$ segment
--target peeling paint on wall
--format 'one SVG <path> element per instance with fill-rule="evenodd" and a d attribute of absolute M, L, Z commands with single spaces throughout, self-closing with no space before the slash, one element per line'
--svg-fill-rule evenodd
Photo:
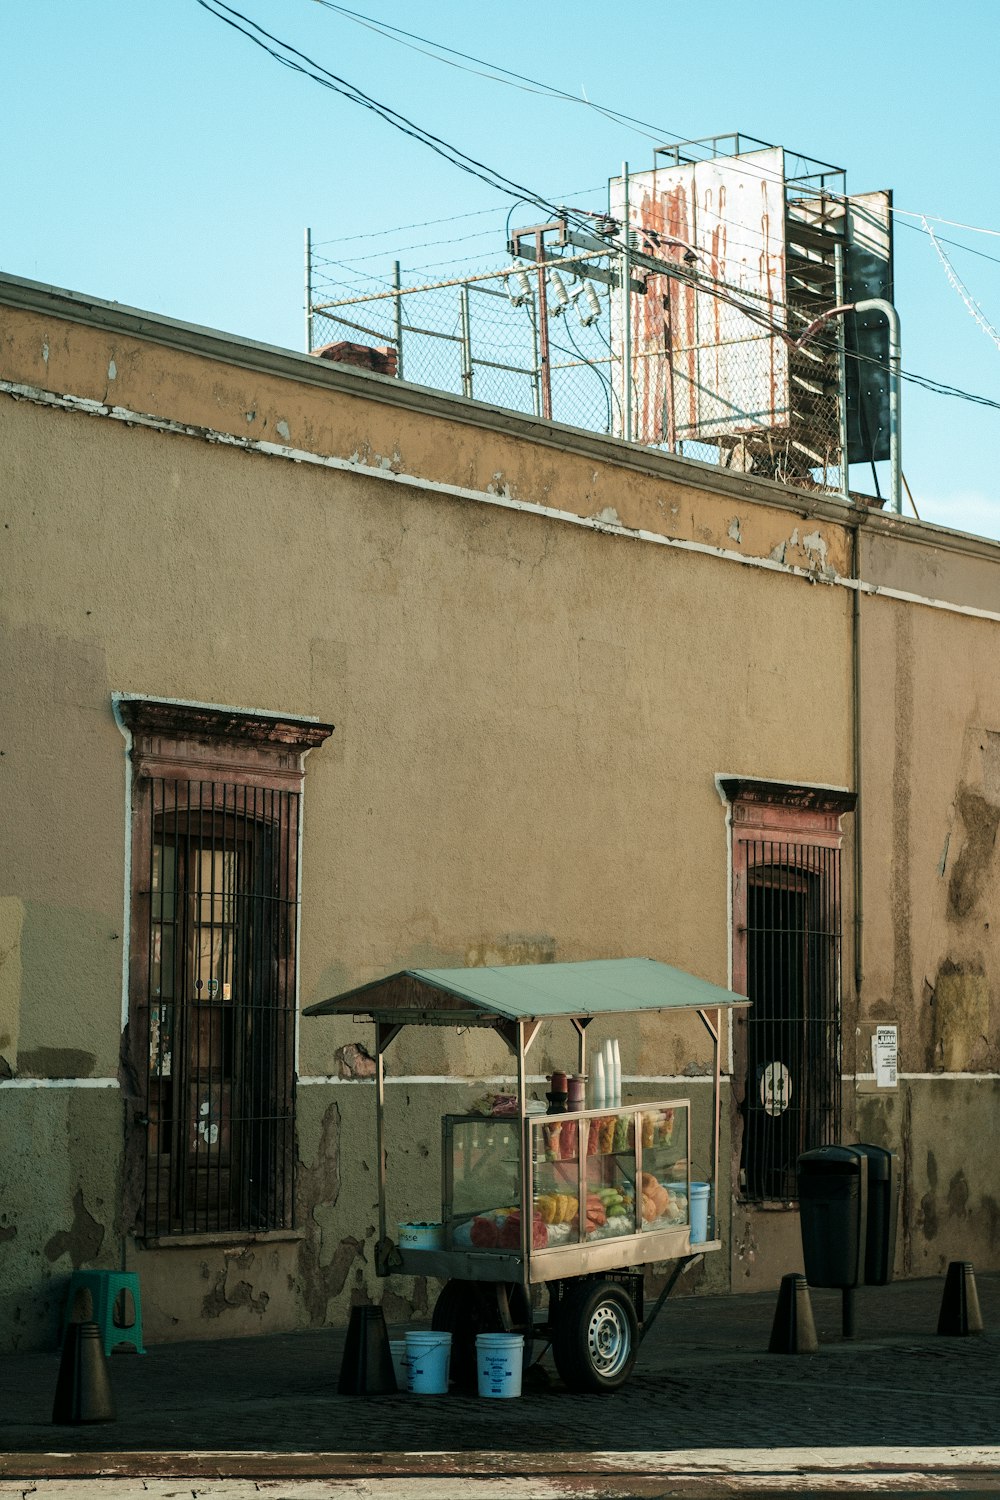
<path fill-rule="evenodd" d="M 509 935 L 483 941 L 467 948 L 463 966 L 468 967 L 521 964 L 537 964 L 554 962 L 556 958 L 556 940 L 549 935 Z"/>
<path fill-rule="evenodd" d="M 827 541 L 820 531 L 816 530 L 802 538 L 802 548 L 806 553 L 811 563 L 821 571 L 826 572 L 828 548 Z"/>
<path fill-rule="evenodd" d="M 745 1277 L 749 1278 L 752 1274 L 753 1266 L 757 1256 L 758 1247 L 752 1220 L 748 1217 L 744 1222 L 742 1234 L 737 1236 L 734 1229 L 733 1255 L 734 1265 L 741 1269 Z"/>
<path fill-rule="evenodd" d="M 80 1049 L 43 1047 L 20 1053 L 18 1059 L 18 1072 L 23 1075 L 45 1078 L 82 1078 L 92 1076 L 96 1065 L 96 1057 L 93 1053 Z"/>
<path fill-rule="evenodd" d="M 365 1079 L 374 1078 L 376 1071 L 376 1061 L 362 1043 L 349 1043 L 335 1050 L 338 1076 L 343 1079 Z"/>
<path fill-rule="evenodd" d="M 893 856 L 890 873 L 890 903 L 893 939 L 893 1002 L 898 1014 L 908 1014 L 912 1004 L 912 954 L 910 877 L 911 871 L 911 831 L 912 759 L 914 701 L 914 665 L 913 620 L 910 611 L 899 611 L 895 621 L 894 742 L 891 819 Z"/>
<path fill-rule="evenodd" d="M 237 1279 L 240 1272 L 252 1272 L 255 1259 L 253 1251 L 248 1249 L 226 1255 L 226 1266 L 216 1272 L 211 1290 L 203 1298 L 201 1316 L 208 1319 L 218 1318 L 225 1313 L 247 1309 L 262 1318 L 269 1302 L 269 1294 L 263 1290 L 256 1297 L 251 1282 L 241 1277 Z"/>
<path fill-rule="evenodd" d="M 977 904 L 995 847 L 1000 816 L 1000 807 L 993 804 L 980 794 L 964 786 L 958 796 L 958 809 L 965 832 L 965 839 L 952 871 L 949 883 L 949 918 L 954 921 L 961 921 L 969 916 Z"/>
<path fill-rule="evenodd" d="M 340 1193 L 339 1149 L 341 1118 L 338 1105 L 334 1102 L 327 1107 L 322 1118 L 315 1161 L 309 1164 L 299 1157 L 296 1184 L 299 1201 L 312 1205 L 312 1234 L 300 1244 L 298 1254 L 298 1272 L 303 1302 L 309 1324 L 315 1326 L 325 1323 L 330 1299 L 342 1291 L 351 1268 L 358 1254 L 363 1252 L 363 1243 L 350 1237 L 343 1238 L 328 1259 L 324 1260 L 323 1220 L 336 1203 Z"/>
<path fill-rule="evenodd" d="M 969 1070 L 977 1061 L 980 1065 L 989 1046 L 989 983 L 986 975 L 979 964 L 960 964 L 944 959 L 934 982 L 932 1000 L 932 1066 L 948 1072 Z"/>
<path fill-rule="evenodd" d="M 69 1229 L 60 1231 L 53 1235 L 44 1247 L 46 1257 L 53 1263 L 64 1255 L 69 1255 L 73 1268 L 78 1269 L 86 1262 L 93 1262 L 99 1254 L 105 1234 L 105 1228 L 85 1209 L 83 1190 L 79 1188 L 73 1198 L 74 1218 Z"/>

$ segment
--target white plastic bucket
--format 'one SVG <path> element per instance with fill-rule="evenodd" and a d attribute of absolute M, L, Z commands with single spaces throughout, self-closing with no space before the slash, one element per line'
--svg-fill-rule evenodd
<path fill-rule="evenodd" d="M 409 1331 L 406 1335 L 407 1388 L 412 1394 L 447 1394 L 451 1344 L 451 1332 L 431 1331 Z"/>
<path fill-rule="evenodd" d="M 398 1391 L 405 1393 L 408 1389 L 408 1366 L 406 1337 L 399 1339 L 390 1340 L 389 1344 Z"/>
<path fill-rule="evenodd" d="M 400 1249 L 442 1249 L 444 1245 L 444 1237 L 443 1224 L 439 1222 L 415 1222 L 411 1223 L 398 1223 L 398 1243 Z"/>
<path fill-rule="evenodd" d="M 476 1339 L 477 1359 L 478 1393 L 481 1397 L 500 1398 L 520 1397 L 521 1392 L 524 1340 L 521 1334 L 493 1333 L 478 1334 Z"/>
<path fill-rule="evenodd" d="M 701 1182 L 690 1182 L 690 1244 L 703 1243 L 708 1240 L 708 1208 L 710 1189 L 710 1184 Z"/>

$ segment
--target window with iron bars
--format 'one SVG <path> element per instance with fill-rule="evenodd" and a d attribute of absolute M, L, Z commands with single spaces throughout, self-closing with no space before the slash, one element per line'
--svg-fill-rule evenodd
<path fill-rule="evenodd" d="M 282 721 L 290 746 L 270 719 L 216 721 L 207 710 L 195 716 L 199 738 L 180 719 L 172 737 L 138 732 L 133 750 L 133 907 L 129 1029 L 134 1072 L 141 1101 L 143 1191 L 136 1226 L 143 1237 L 279 1230 L 294 1226 L 294 1125 L 298 864 L 302 769 L 300 752 L 328 732 L 328 725 L 306 731 L 298 721 Z M 131 711 L 141 730 L 152 709 L 145 703 Z"/>
<path fill-rule="evenodd" d="M 737 1022 L 734 1058 L 740 1144 L 739 1195 L 747 1202 L 788 1202 L 797 1198 L 796 1165 L 801 1152 L 837 1140 L 841 1126 L 841 981 L 842 945 L 841 815 L 853 805 L 852 795 L 742 783 L 733 807 L 734 940 L 733 985 L 751 999 L 751 1010 Z"/>

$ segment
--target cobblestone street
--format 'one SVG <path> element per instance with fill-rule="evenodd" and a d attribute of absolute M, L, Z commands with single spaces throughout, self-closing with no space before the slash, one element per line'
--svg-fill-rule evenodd
<path fill-rule="evenodd" d="M 57 1428 L 49 1422 L 59 1358 L 57 1352 L 0 1359 L 3 1400 L 0 1471 L 10 1482 L 27 1476 L 142 1473 L 341 1474 L 345 1483 L 385 1476 L 417 1478 L 430 1456 L 447 1454 L 464 1474 L 513 1462 L 537 1472 L 532 1495 L 551 1464 L 595 1474 L 604 1465 L 637 1469 L 627 1489 L 588 1489 L 591 1494 L 695 1493 L 666 1487 L 666 1479 L 693 1485 L 706 1464 L 691 1455 L 723 1454 L 722 1468 L 738 1470 L 747 1453 L 784 1450 L 851 1456 L 862 1450 L 871 1463 L 892 1450 L 917 1450 L 944 1467 L 931 1489 L 956 1488 L 942 1474 L 961 1471 L 970 1451 L 996 1444 L 1000 1430 L 1000 1390 L 995 1376 L 1000 1338 L 1000 1276 L 977 1280 L 986 1332 L 978 1337 L 944 1338 L 935 1333 L 943 1283 L 929 1280 L 858 1291 L 858 1339 L 841 1340 L 839 1294 L 815 1291 L 811 1295 L 822 1347 L 814 1356 L 779 1356 L 766 1353 L 776 1296 L 688 1297 L 669 1302 L 647 1338 L 630 1382 L 612 1397 L 566 1394 L 546 1357 L 529 1378 L 521 1401 L 399 1395 L 363 1401 L 335 1394 L 344 1334 L 332 1331 L 154 1347 L 146 1356 L 118 1353 L 110 1361 L 118 1412 L 115 1423 Z M 975 1488 L 992 1489 L 997 1470 L 980 1468 Z"/>

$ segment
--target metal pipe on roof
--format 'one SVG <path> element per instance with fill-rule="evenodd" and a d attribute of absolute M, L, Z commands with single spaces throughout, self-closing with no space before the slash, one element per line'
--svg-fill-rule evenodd
<path fill-rule="evenodd" d="M 870 298 L 858 302 L 853 306 L 856 312 L 874 311 L 881 312 L 889 323 L 890 422 L 890 502 L 892 510 L 897 514 L 902 514 L 901 447 L 901 335 L 899 314 L 891 302 L 882 298 Z"/>
<path fill-rule="evenodd" d="M 839 317 L 849 312 L 861 313 L 871 311 L 878 312 L 885 316 L 889 325 L 890 423 L 890 506 L 894 513 L 902 514 L 901 425 L 901 331 L 898 311 L 888 299 L 870 298 L 851 304 L 838 305 L 821 314 L 793 341 L 789 340 L 793 347 L 802 347 L 822 324 L 834 317 Z"/>
<path fill-rule="evenodd" d="M 312 288 L 311 265 L 311 228 L 307 227 L 304 232 L 305 316 L 305 327 L 306 353 L 311 354 L 312 350 Z"/>
<path fill-rule="evenodd" d="M 633 436 L 632 424 L 631 315 L 631 261 L 628 163 L 623 161 L 622 172 L 624 197 L 622 271 L 623 311 L 623 394 L 624 436 L 627 441 L 631 441 Z"/>

